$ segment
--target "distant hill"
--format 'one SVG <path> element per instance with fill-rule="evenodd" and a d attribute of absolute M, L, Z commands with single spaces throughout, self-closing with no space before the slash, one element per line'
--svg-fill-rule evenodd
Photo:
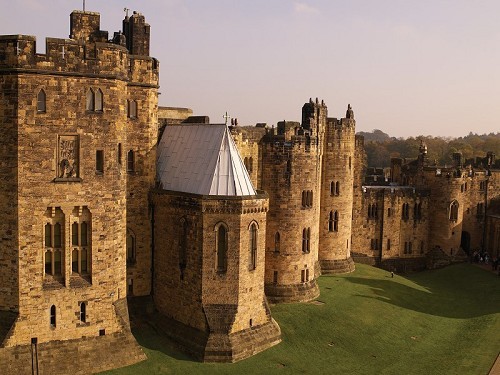
<path fill-rule="evenodd" d="M 371 167 L 389 167 L 391 157 L 412 158 L 416 158 L 419 150 L 420 140 L 424 141 L 428 148 L 428 155 L 430 160 L 436 161 L 439 165 L 451 164 L 452 160 L 452 154 L 455 152 L 461 152 L 465 159 L 480 157 L 484 157 L 489 150 L 493 152 L 500 158 L 500 133 L 493 133 L 480 135 L 470 132 L 467 136 L 455 138 L 434 137 L 430 136 L 423 136 L 404 138 L 396 138 L 389 135 L 378 129 L 375 129 L 371 132 L 358 132 L 357 134 L 364 136 L 365 142 L 365 150 L 367 154 L 367 164 Z"/>

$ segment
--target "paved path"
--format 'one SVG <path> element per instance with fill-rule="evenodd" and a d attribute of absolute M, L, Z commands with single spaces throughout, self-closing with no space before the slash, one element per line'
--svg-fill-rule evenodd
<path fill-rule="evenodd" d="M 497 358 L 488 375 L 500 375 L 500 353 Z"/>

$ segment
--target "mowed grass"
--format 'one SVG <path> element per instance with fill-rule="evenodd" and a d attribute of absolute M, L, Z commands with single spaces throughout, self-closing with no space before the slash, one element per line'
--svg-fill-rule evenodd
<path fill-rule="evenodd" d="M 370 266 L 358 265 L 354 273 L 345 275 L 322 276 L 319 280 L 322 295 L 317 299 L 324 304 L 285 304 L 272 306 L 272 313 L 282 330 L 282 343 L 251 358 L 232 364 L 205 364 L 196 362 L 176 350 L 171 342 L 147 326 L 134 334 L 148 356 L 148 361 L 110 372 L 109 374 L 396 374 L 487 374 L 500 350 L 500 278 L 494 274 L 469 264 L 461 264 L 438 270 L 391 278 L 388 272 Z"/>

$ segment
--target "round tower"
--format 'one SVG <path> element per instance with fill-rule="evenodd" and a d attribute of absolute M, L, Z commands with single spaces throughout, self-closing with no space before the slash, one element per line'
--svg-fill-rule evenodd
<path fill-rule="evenodd" d="M 322 273 L 335 273 L 350 272 L 354 270 L 354 263 L 350 255 L 352 219 L 355 146 L 355 123 L 353 109 L 348 105 L 346 117 L 339 120 L 333 118 L 327 119 L 323 145 L 320 218 L 319 225 L 319 261 Z"/>
<path fill-rule="evenodd" d="M 460 247 L 464 212 L 464 203 L 463 194 L 464 185 L 468 179 L 466 172 L 460 169 L 452 168 L 429 168 L 424 170 L 424 180 L 427 186 L 432 186 L 431 195 L 431 199 L 433 203 L 429 208 L 430 226 L 430 249 L 439 248 L 449 255 L 455 255 L 458 251 Z"/>
<path fill-rule="evenodd" d="M 316 298 L 319 294 L 317 279 L 320 273 L 318 261 L 319 216 L 321 169 L 321 142 L 327 110 L 323 102 L 311 101 L 302 108 L 302 123 L 281 121 L 276 132 L 269 133 L 263 139 L 263 156 L 262 187 L 269 195 L 269 212 L 267 221 L 265 291 L 270 302 L 287 302 L 306 301 Z"/>

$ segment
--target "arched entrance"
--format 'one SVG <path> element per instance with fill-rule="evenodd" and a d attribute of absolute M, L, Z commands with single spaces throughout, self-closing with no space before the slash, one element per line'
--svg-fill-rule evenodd
<path fill-rule="evenodd" d="M 469 255 L 470 255 L 470 247 L 471 241 L 469 232 L 463 231 L 461 235 L 461 243 L 460 245 L 463 250 Z"/>

